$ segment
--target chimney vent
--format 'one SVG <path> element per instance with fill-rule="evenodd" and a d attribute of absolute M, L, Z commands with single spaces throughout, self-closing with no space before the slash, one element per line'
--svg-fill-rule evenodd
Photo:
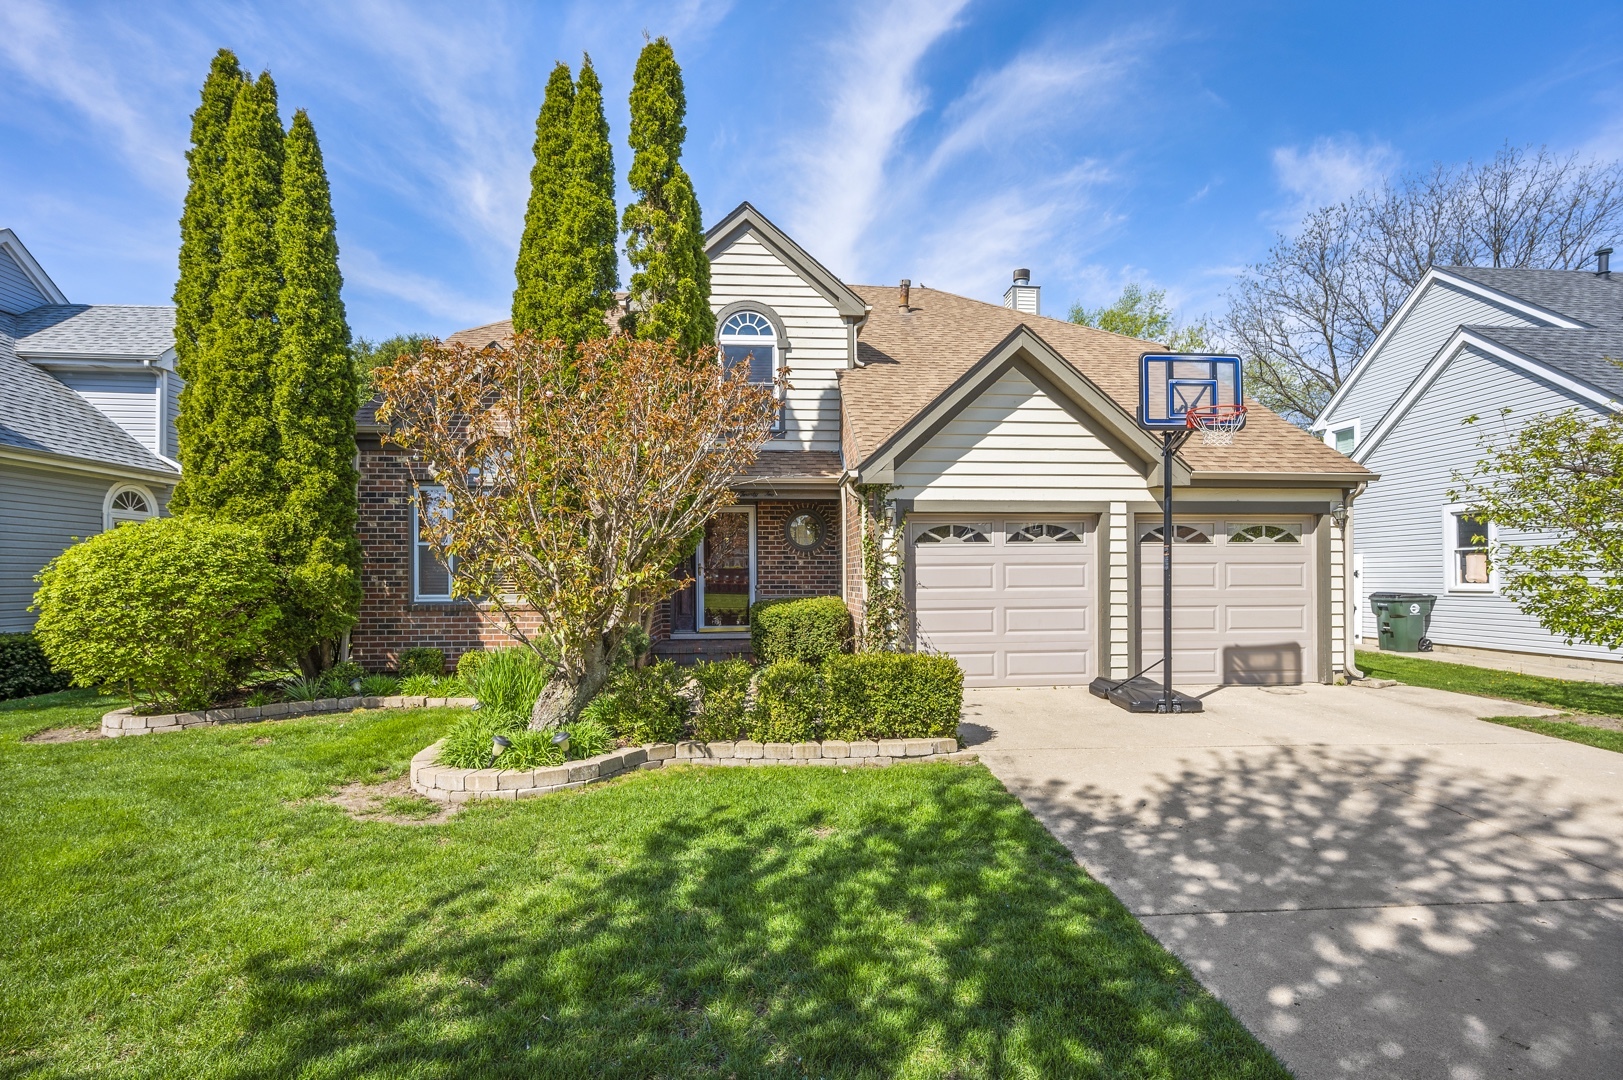
<path fill-rule="evenodd" d="M 1597 266 L 1596 275 L 1610 279 L 1609 258 L 1613 251 L 1612 247 L 1604 247 L 1596 250 Z"/>
<path fill-rule="evenodd" d="M 899 310 L 904 312 L 910 309 L 910 289 L 911 283 L 910 279 L 901 279 L 899 287 Z"/>
<path fill-rule="evenodd" d="M 1003 298 L 1003 307 L 1025 314 L 1040 315 L 1040 287 L 1030 284 L 1031 271 L 1026 268 L 1019 268 L 1013 272 L 1013 282 L 1006 291 Z"/>

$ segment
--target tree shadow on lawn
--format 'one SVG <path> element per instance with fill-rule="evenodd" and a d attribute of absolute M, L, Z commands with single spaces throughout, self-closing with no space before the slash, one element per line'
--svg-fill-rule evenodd
<path fill-rule="evenodd" d="M 1014 784 L 1034 813 L 1287 1062 L 1308 1075 L 1493 1075 L 1551 1068 L 1568 1077 L 1614 1077 L 1623 1051 L 1623 845 L 1617 832 L 1619 799 L 1577 797 L 1562 777 L 1507 776 L 1438 751 L 1399 753 L 1332 745 L 1226 749 L 1183 759 L 1134 786 L 1113 775 Z"/>
<path fill-rule="evenodd" d="M 249 960 L 251 1075 L 662 1076 L 1044 1076 L 1280 1077 L 1284 1070 L 981 768 L 905 765 L 937 774 L 912 788 L 914 800 L 847 798 L 836 810 L 777 808 L 768 820 L 745 800 L 714 799 L 703 812 L 674 812 L 646 827 L 639 842 L 566 866 L 548 862 L 544 835 L 520 876 L 494 870 L 313 957 L 263 951 Z M 677 775 L 637 777 L 622 787 L 680 782 Z M 523 804 L 466 814 L 526 813 Z M 799 777 L 781 775 L 785 803 Z"/>

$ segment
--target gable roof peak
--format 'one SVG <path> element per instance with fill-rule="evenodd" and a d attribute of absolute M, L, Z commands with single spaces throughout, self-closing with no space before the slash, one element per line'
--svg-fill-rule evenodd
<path fill-rule="evenodd" d="M 800 273 L 807 283 L 824 295 L 843 317 L 858 319 L 864 317 L 870 309 L 865 301 L 748 201 L 744 201 L 704 232 L 706 256 L 711 258 L 741 231 L 752 231 L 760 241 L 780 259 Z"/>

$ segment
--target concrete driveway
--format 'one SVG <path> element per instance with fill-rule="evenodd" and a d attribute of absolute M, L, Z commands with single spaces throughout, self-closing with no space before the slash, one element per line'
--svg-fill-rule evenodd
<path fill-rule="evenodd" d="M 1334 1077 L 1471 1078 L 1537 1076 L 1615 1080 L 1623 1076 L 1623 755 L 1484 723 L 1481 715 L 1537 715 L 1540 709 L 1412 687 L 1314 687 L 1224 688 L 1207 695 L 1203 715 L 1134 716 L 1073 688 L 976 690 L 967 693 L 963 736 L 1004 784 L 1303 1080 Z"/>

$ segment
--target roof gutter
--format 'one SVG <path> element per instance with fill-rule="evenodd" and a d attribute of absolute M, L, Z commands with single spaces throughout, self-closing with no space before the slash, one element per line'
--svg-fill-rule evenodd
<path fill-rule="evenodd" d="M 30 451 L 8 446 L 0 446 L 0 460 L 14 460 L 20 463 L 64 470 L 116 477 L 137 477 L 142 479 L 157 480 L 170 484 L 177 483 L 180 477 L 179 471 L 160 470 L 131 465 L 121 465 L 73 457 L 46 451 Z"/>

